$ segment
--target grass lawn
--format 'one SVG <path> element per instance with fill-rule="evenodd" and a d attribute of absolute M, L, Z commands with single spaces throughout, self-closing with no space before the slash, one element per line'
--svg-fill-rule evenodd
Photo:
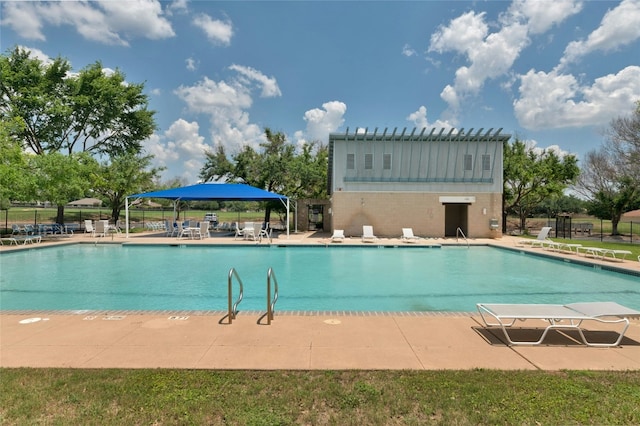
<path fill-rule="evenodd" d="M 640 371 L 610 372 L 563 371 L 559 372 L 474 370 L 468 371 L 255 371 L 76 369 L 2 369 L 0 385 L 0 425 L 42 424 L 127 425 L 291 425 L 296 424 L 325 425 L 453 424 L 458 425 L 498 424 L 541 425 L 574 424 L 640 424 Z"/>

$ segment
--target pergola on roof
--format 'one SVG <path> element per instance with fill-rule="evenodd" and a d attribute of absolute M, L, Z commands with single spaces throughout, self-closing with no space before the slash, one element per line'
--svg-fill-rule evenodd
<path fill-rule="evenodd" d="M 491 128 L 485 132 L 483 127 L 476 131 L 472 128 L 465 132 L 464 128 L 457 129 L 453 128 L 448 130 L 444 128 L 439 129 L 433 128 L 428 132 L 426 126 L 419 131 L 416 127 L 408 134 L 406 126 L 400 133 L 396 126 L 391 133 L 387 127 L 379 134 L 377 126 L 371 134 L 367 128 L 356 128 L 354 132 L 349 135 L 349 128 L 343 133 L 331 133 L 328 140 L 343 140 L 398 141 L 444 142 L 443 141 L 459 142 L 478 141 L 500 141 L 504 142 L 510 140 L 511 134 L 501 134 L 502 128 L 495 131 Z"/>

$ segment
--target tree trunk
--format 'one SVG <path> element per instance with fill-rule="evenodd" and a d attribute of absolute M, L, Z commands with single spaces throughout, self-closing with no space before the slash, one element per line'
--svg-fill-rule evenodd
<path fill-rule="evenodd" d="M 612 230 L 611 234 L 612 236 L 616 236 L 620 235 L 619 231 L 618 230 L 618 224 L 621 218 L 621 216 L 620 214 L 616 214 L 614 215 L 613 215 L 611 220 L 612 226 Z"/>
<path fill-rule="evenodd" d="M 58 205 L 57 208 L 57 212 L 56 223 L 61 224 L 59 225 L 64 225 L 64 212 L 65 206 L 63 205 Z"/>
<path fill-rule="evenodd" d="M 265 224 L 269 223 L 270 221 L 271 206 L 267 203 L 265 210 L 264 223 Z"/>

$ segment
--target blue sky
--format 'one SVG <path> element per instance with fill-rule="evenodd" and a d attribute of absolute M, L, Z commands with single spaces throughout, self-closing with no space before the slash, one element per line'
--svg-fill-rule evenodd
<path fill-rule="evenodd" d="M 25 1 L 2 1 L 0 5 L 0 46 L 4 52 L 19 44 L 44 60 L 61 56 L 68 59 L 76 71 L 99 59 L 106 70 L 121 69 L 129 82 L 144 82 L 159 128 L 145 143 L 146 152 L 155 155 L 155 164 L 167 167 L 162 180 L 181 178 L 186 183 L 195 183 L 206 151 L 221 143 L 231 155 L 247 144 L 257 147 L 263 139 L 265 127 L 285 133 L 289 142 L 328 141 L 328 134 L 357 128 L 380 129 L 436 127 L 473 129 L 501 128 L 538 148 L 555 149 L 582 157 L 603 144 L 602 132 L 613 117 L 630 114 L 640 96 L 640 0 L 606 1 L 552 0 L 468 1 L 198 1 L 112 0 L 47 2 Z"/>

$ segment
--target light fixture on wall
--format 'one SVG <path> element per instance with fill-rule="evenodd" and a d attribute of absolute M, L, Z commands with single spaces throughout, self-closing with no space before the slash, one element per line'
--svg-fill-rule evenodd
<path fill-rule="evenodd" d="M 487 209 L 485 208 L 482 209 L 482 214 L 485 215 L 487 214 Z"/>

